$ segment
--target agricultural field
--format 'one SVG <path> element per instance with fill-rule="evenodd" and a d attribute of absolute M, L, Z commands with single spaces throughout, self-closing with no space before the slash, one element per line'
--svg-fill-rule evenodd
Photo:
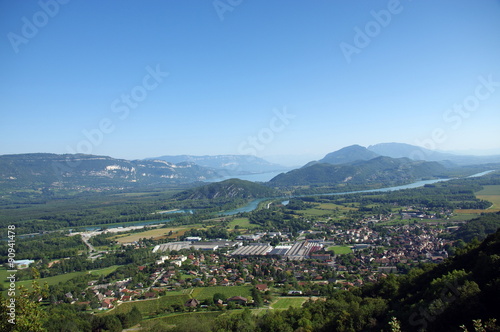
<path fill-rule="evenodd" d="M 251 224 L 249 218 L 244 217 L 242 218 L 236 218 L 230 222 L 229 223 L 228 225 L 229 229 L 235 229 L 235 228 L 237 225 L 239 229 L 253 229 L 258 228 L 258 225 L 254 224 Z"/>
<path fill-rule="evenodd" d="M 480 214 L 486 212 L 500 212 L 500 185 L 485 185 L 483 189 L 477 192 L 476 193 L 476 198 L 494 203 L 490 208 L 486 209 L 458 209 L 454 211 L 457 215 L 456 218 L 452 218 L 452 220 L 469 220 L 476 217 Z M 466 216 L 469 219 L 465 219 Z"/>
<path fill-rule="evenodd" d="M 297 210 L 297 212 L 305 216 L 314 217 L 342 217 L 345 212 L 358 209 L 352 207 L 348 207 L 343 205 L 331 203 L 315 203 L 314 206 L 307 209 L 301 210 Z"/>
<path fill-rule="evenodd" d="M 36 281 L 41 285 L 47 283 L 49 286 L 58 284 L 59 283 L 63 283 L 69 280 L 82 275 L 90 273 L 97 276 L 103 275 L 106 276 L 115 271 L 119 267 L 116 265 L 109 267 L 105 268 L 86 272 L 75 272 L 58 275 L 56 276 L 39 279 Z M 5 290 L 8 288 L 8 282 L 6 278 L 9 274 L 5 268 L 1 266 L 0 271 L 0 277 L 2 282 L 1 284 Z M 32 284 L 33 280 L 23 280 L 16 282 L 16 288 L 22 286 L 30 290 L 32 289 Z"/>
<path fill-rule="evenodd" d="M 130 302 L 126 302 L 119 305 L 111 310 L 107 311 L 107 313 L 112 314 L 127 313 L 135 306 L 144 315 L 154 315 L 159 312 L 163 311 L 167 307 L 176 304 L 184 306 L 183 305 L 190 299 L 190 295 L 166 295 L 155 299 L 134 301 Z"/>
<path fill-rule="evenodd" d="M 164 228 L 156 228 L 147 230 L 142 232 L 125 234 L 121 234 L 110 237 L 111 240 L 114 240 L 120 243 L 129 243 L 137 241 L 142 238 L 152 238 L 156 240 L 163 239 L 175 239 L 175 238 L 183 235 L 189 230 L 193 228 L 200 228 L 201 226 L 199 223 L 194 225 L 183 226 Z"/>
<path fill-rule="evenodd" d="M 289 308 L 290 307 L 296 308 L 300 308 L 308 299 L 307 297 L 280 297 L 278 300 L 271 304 L 272 309 L 280 309 L 285 310 Z"/>
<path fill-rule="evenodd" d="M 455 215 L 450 218 L 450 221 L 467 221 L 478 217 L 480 213 L 486 211 L 484 210 L 471 210 L 473 209 L 463 210 L 457 209 L 453 211 Z"/>
<path fill-rule="evenodd" d="M 191 294 L 192 298 L 198 299 L 199 301 L 206 299 L 213 298 L 214 294 L 219 293 L 224 294 L 228 298 L 235 296 L 241 296 L 247 298 L 251 298 L 251 286 L 233 286 L 229 287 L 223 286 L 215 286 L 213 287 L 203 287 L 195 288 Z"/>
<path fill-rule="evenodd" d="M 352 253 L 352 249 L 348 246 L 333 246 L 326 249 L 329 251 L 333 251 L 335 255 L 340 255 Z"/>
<path fill-rule="evenodd" d="M 142 321 L 139 326 L 146 331 L 151 329 L 160 325 L 163 327 L 168 326 L 191 326 L 193 331 L 201 325 L 206 326 L 210 326 L 217 317 L 223 314 L 223 312 L 201 312 L 197 313 L 185 313 L 173 314 L 157 318 Z"/>
<path fill-rule="evenodd" d="M 496 212 L 500 211 L 500 185 L 486 185 L 482 190 L 476 193 L 476 197 L 480 199 L 488 201 L 493 203 L 493 204 L 490 208 L 485 211 L 490 212 Z"/>

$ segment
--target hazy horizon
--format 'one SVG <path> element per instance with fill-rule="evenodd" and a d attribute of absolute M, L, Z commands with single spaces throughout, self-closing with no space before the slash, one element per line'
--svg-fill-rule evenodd
<path fill-rule="evenodd" d="M 66 2 L 61 0 L 0 2 L 1 40 L 0 45 L 2 106 L 0 128 L 0 155 L 37 152 L 56 153 L 86 153 L 126 159 L 140 159 L 165 155 L 200 155 L 249 154 L 289 166 L 302 155 L 321 158 L 328 153 L 353 144 L 366 146 L 387 142 L 407 143 L 436 150 L 472 154 L 500 151 L 500 62 L 500 1 L 442 1 L 435 3 L 400 0 L 363 2 L 337 1 L 300 2 L 228 1 L 195 2 L 149 1 Z"/>

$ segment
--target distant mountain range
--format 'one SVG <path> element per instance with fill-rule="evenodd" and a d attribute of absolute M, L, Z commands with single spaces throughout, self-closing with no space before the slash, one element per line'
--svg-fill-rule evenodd
<path fill-rule="evenodd" d="M 446 177 L 448 173 L 446 167 L 436 162 L 414 161 L 407 158 L 395 158 L 381 156 L 368 160 L 359 160 L 347 162 L 342 164 L 320 163 L 315 163 L 277 176 L 270 181 L 270 185 L 280 187 L 294 186 L 319 185 L 365 185 L 368 187 L 375 184 L 380 184 L 386 186 L 398 185 L 413 182 L 425 178 L 437 178 Z M 335 158 L 332 160 L 336 161 L 339 159 Z"/>
<path fill-rule="evenodd" d="M 180 155 L 168 156 L 169 155 L 153 158 L 147 158 L 147 160 L 161 160 L 173 163 L 188 162 L 196 164 L 203 167 L 212 169 L 218 173 L 226 176 L 262 173 L 285 170 L 287 167 L 280 165 L 271 163 L 261 158 L 249 155 L 221 155 L 207 156 Z"/>
<path fill-rule="evenodd" d="M 389 186 L 405 184 L 423 179 L 433 179 L 454 176 L 459 168 L 466 166 L 473 170 L 473 165 L 500 163 L 500 156 L 477 157 L 473 156 L 460 156 L 447 153 L 433 151 L 407 144 L 397 143 L 382 143 L 365 148 L 359 145 L 352 145 L 330 153 L 320 160 L 307 163 L 304 167 L 281 174 L 270 180 L 269 184 L 278 187 L 303 186 L 330 186 L 358 188 L 363 185 L 368 188 L 374 186 Z"/>
<path fill-rule="evenodd" d="M 491 163 L 500 163 L 500 155 L 484 156 L 459 155 L 450 153 L 431 150 L 425 148 L 403 143 L 383 143 L 370 146 L 366 149 L 377 154 L 394 158 L 399 158 L 406 157 L 414 160 L 437 161 L 448 161 L 458 165 L 473 165 Z"/>
<path fill-rule="evenodd" d="M 283 171 L 288 168 L 254 156 L 236 155 L 202 156 L 181 155 L 177 156 L 165 156 L 143 160 L 127 160 L 95 155 L 34 153 L 30 154 L 4 155 L 0 156 L 0 189 L 29 188 L 33 189 L 48 188 L 71 188 L 81 191 L 91 188 L 102 190 L 113 188 L 126 188 L 146 185 L 150 186 L 194 183 L 200 181 L 221 179 L 228 176 L 237 177 L 241 175 Z M 464 165 L 494 164 L 500 162 L 500 156 L 461 156 L 448 153 L 432 151 L 412 145 L 397 143 L 382 143 L 367 148 L 357 145 L 349 146 L 325 155 L 321 160 L 308 163 L 304 167 L 280 174 L 271 180 L 268 185 L 277 187 L 311 185 L 364 185 L 369 186 L 382 183 L 386 185 L 402 184 L 425 178 L 436 178 L 450 176 L 450 169 L 458 169 Z"/>
<path fill-rule="evenodd" d="M 318 161 L 313 161 L 305 165 L 307 166 L 317 163 L 340 164 L 349 163 L 354 161 L 369 160 L 381 156 L 385 156 L 393 158 L 408 158 L 412 160 L 435 161 L 440 162 L 444 165 L 448 166 L 457 165 L 455 166 L 474 165 L 492 163 L 500 163 L 500 155 L 484 156 L 477 156 L 459 155 L 446 152 L 442 152 L 431 150 L 421 147 L 403 143 L 379 143 L 381 144 L 371 145 L 366 148 L 359 145 L 352 145 L 327 154 L 324 158 Z"/>
<path fill-rule="evenodd" d="M 62 155 L 41 153 L 37 154 L 0 155 L 0 187 L 24 187 L 35 188 L 42 187 L 65 188 L 99 188 L 103 189 L 127 187 L 141 185 L 151 185 L 169 183 L 185 183 L 210 179 L 218 178 L 222 176 L 213 170 L 202 167 L 193 163 L 184 162 L 175 164 L 164 161 L 152 160 L 135 160 L 131 161 L 104 156 L 86 155 Z"/>

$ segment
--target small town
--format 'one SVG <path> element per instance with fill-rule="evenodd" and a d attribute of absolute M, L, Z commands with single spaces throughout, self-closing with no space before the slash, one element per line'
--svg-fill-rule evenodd
<path fill-rule="evenodd" d="M 392 226 L 374 227 L 377 223 L 390 221 L 394 214 L 368 217 L 348 226 L 338 226 L 327 221 L 316 221 L 310 230 L 300 231 L 296 239 L 292 239 L 292 234 L 279 232 L 258 232 L 239 235 L 235 240 L 221 239 L 206 239 L 195 236 L 189 236 L 180 241 L 165 242 L 154 245 L 150 251 L 156 259 L 149 264 L 137 266 L 135 271 L 129 270 L 123 279 L 107 278 L 88 281 L 84 290 L 79 294 L 70 291 L 57 301 L 106 310 L 110 310 L 121 303 L 153 299 L 175 293 L 190 294 L 197 288 L 247 286 L 267 295 L 262 305 L 269 305 L 272 296 L 322 297 L 332 288 L 344 289 L 379 280 L 392 273 L 401 273 L 421 263 L 439 263 L 448 257 L 447 247 L 452 243 L 442 235 L 454 230 L 459 226 L 439 227 L 435 224 L 413 222 Z M 219 299 L 219 306 L 253 305 L 252 297 L 233 296 Z M 207 307 L 213 303 L 206 303 L 194 297 L 185 303 L 185 307 L 175 306 L 169 310 L 183 311 L 188 308 Z M 434 220 L 436 216 L 418 212 L 401 212 L 404 221 L 407 217 Z M 125 248 L 143 248 L 148 246 L 140 241 L 121 244 Z M 272 246 L 268 240 L 274 240 Z M 107 253 L 101 252 L 101 257 Z"/>

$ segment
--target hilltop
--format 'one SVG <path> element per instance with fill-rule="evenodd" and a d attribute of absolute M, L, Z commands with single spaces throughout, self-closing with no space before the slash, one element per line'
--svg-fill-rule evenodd
<path fill-rule="evenodd" d="M 339 164 L 343 164 L 357 161 L 373 159 L 381 155 L 371 151 L 366 148 L 359 145 L 352 145 L 333 152 L 329 153 L 322 159 L 318 163 Z"/>
<path fill-rule="evenodd" d="M 245 199 L 252 198 L 260 198 L 276 196 L 278 194 L 275 190 L 254 182 L 237 179 L 230 179 L 224 181 L 213 183 L 196 188 L 190 189 L 177 194 L 173 197 L 179 200 L 206 199 L 237 198 L 241 198 Z"/>

